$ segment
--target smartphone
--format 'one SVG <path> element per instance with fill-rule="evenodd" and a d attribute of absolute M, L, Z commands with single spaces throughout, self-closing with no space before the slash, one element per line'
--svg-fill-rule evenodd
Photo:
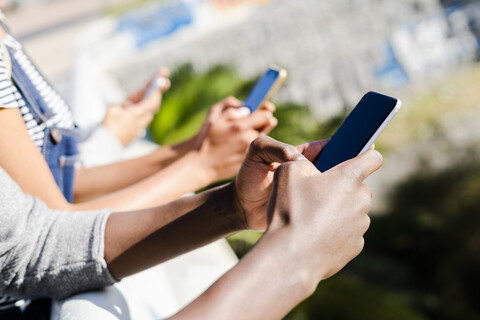
<path fill-rule="evenodd" d="M 146 99 L 147 98 L 155 91 L 159 90 L 165 86 L 166 82 L 167 81 L 165 77 L 161 76 L 155 76 L 147 90 L 145 92 L 142 98 L 142 100 Z"/>
<path fill-rule="evenodd" d="M 322 172 L 326 171 L 342 162 L 355 157 L 369 149 L 377 138 L 401 107 L 401 100 L 375 92 L 369 92 L 364 95 L 360 101 L 336 131 L 329 142 L 327 143 L 314 162 L 315 166 Z"/>
<path fill-rule="evenodd" d="M 244 103 L 245 106 L 249 108 L 251 112 L 256 110 L 272 97 L 274 93 L 278 90 L 285 80 L 287 75 L 286 70 L 280 68 L 274 67 L 270 67 L 265 73 L 257 82 L 255 86 L 248 96 Z"/>

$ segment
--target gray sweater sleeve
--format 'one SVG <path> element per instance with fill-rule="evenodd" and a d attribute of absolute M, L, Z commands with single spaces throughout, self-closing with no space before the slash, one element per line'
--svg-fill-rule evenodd
<path fill-rule="evenodd" d="M 73 212 L 61 212 L 48 209 L 41 201 L 23 193 L 4 171 L 0 167 L 0 295 L 6 295 L 22 298 L 50 297 L 56 299 L 61 299 L 78 292 L 102 287 L 111 284 L 115 281 L 108 271 L 104 256 L 104 233 L 106 221 L 111 211 Z"/>

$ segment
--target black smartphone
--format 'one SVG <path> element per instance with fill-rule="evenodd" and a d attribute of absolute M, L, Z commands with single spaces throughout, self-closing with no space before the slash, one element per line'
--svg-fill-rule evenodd
<path fill-rule="evenodd" d="M 282 84 L 286 78 L 287 74 L 286 70 L 275 67 L 270 67 L 265 73 L 257 82 L 255 86 L 250 93 L 246 100 L 245 99 L 244 105 L 249 108 L 251 112 L 255 111 L 257 109 L 261 106 L 268 100 L 269 100 Z"/>
<path fill-rule="evenodd" d="M 322 172 L 326 171 L 342 162 L 355 157 L 369 149 L 379 135 L 401 107 L 401 100 L 372 91 L 365 94 L 360 101 L 336 131 L 329 142 L 327 143 L 314 162 L 315 166 Z"/>

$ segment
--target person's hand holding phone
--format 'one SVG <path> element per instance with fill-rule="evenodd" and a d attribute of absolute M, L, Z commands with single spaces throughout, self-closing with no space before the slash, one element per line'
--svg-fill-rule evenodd
<path fill-rule="evenodd" d="M 277 121 L 272 112 L 274 108 L 273 104 L 268 103 L 265 108 L 251 114 L 242 107 L 242 102 L 232 96 L 212 106 L 202 126 L 199 131 L 192 140 L 194 150 L 197 150 L 201 157 L 202 165 L 205 169 L 203 173 L 207 178 L 209 183 L 230 178 L 234 176 L 238 171 L 246 154 L 248 147 L 252 141 L 261 135 L 269 133 L 276 125 Z"/>
<path fill-rule="evenodd" d="M 362 250 L 364 243 L 363 236 L 371 223 L 367 214 L 371 204 L 371 193 L 368 187 L 363 184 L 363 180 L 382 165 L 382 157 L 378 152 L 371 150 L 355 158 L 341 164 L 324 173 L 319 172 L 311 162 L 329 140 L 319 141 L 297 147 L 282 143 L 268 137 L 261 137 L 252 142 L 247 156 L 234 183 L 233 197 L 236 201 L 236 211 L 245 223 L 246 228 L 266 231 L 257 244 L 239 264 L 240 268 L 246 268 L 255 262 L 255 270 L 266 270 L 266 274 L 253 280 L 254 285 L 261 291 L 265 284 L 272 291 L 287 287 L 289 291 L 288 299 L 278 298 L 278 307 L 269 314 L 274 318 L 280 318 L 287 313 L 290 308 L 313 293 L 320 281 L 333 275 L 342 268 Z M 272 289 L 271 285 L 280 281 L 290 281 Z M 276 272 L 269 274 L 273 264 Z M 295 275 L 286 279 L 284 275 Z M 259 266 L 258 261 L 264 262 Z"/>
<path fill-rule="evenodd" d="M 169 72 L 167 68 L 160 68 L 157 72 L 143 88 L 133 93 L 121 104 L 117 105 L 113 105 L 108 108 L 102 124 L 118 138 L 123 145 L 127 145 L 142 134 L 153 119 L 154 115 L 159 109 L 161 103 L 162 95 L 170 86 L 170 81 L 168 80 Z M 153 82 L 163 78 L 163 87 L 151 90 Z M 146 94 L 150 88 L 150 93 Z"/>
<path fill-rule="evenodd" d="M 275 170 L 283 163 L 292 161 L 303 160 L 312 161 L 329 140 L 323 140 L 307 143 L 296 147 L 277 141 L 270 137 L 266 136 L 261 136 L 252 142 L 235 181 L 235 187 L 237 196 L 237 200 L 244 213 L 245 228 L 250 229 L 264 231 L 267 225 L 267 219 L 266 212 Z M 314 166 L 312 173 L 317 171 Z"/>
<path fill-rule="evenodd" d="M 256 110 L 265 106 L 266 102 L 270 100 L 275 93 L 281 86 L 285 80 L 287 76 L 287 70 L 276 67 L 271 67 L 264 73 L 256 83 L 254 87 L 251 91 L 247 97 L 244 102 L 244 106 L 250 110 L 250 112 L 254 112 Z"/>
<path fill-rule="evenodd" d="M 254 280 L 259 291 L 265 285 L 272 291 L 288 287 L 288 298 L 284 295 L 277 298 L 275 302 L 277 307 L 268 315 L 274 318 L 281 318 L 295 305 L 313 293 L 320 282 L 336 273 L 362 251 L 364 244 L 364 234 L 371 223 L 367 214 L 371 204 L 371 194 L 369 189 L 363 184 L 363 180 L 379 168 L 382 163 L 382 158 L 377 151 L 371 150 L 355 158 L 345 162 L 324 173 L 320 173 L 311 162 L 300 158 L 296 160 L 283 163 L 276 169 L 267 213 L 269 224 L 267 230 L 257 244 L 239 264 L 244 266 L 264 258 L 263 265 L 256 265 L 256 269 L 267 270 L 267 274 Z M 279 281 L 283 282 L 277 288 L 270 287 Z M 268 273 L 273 265 L 275 272 Z"/>

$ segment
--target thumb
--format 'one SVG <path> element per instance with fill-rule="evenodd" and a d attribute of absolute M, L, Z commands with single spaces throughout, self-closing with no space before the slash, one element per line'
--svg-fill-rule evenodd
<path fill-rule="evenodd" d="M 378 151 L 374 150 L 368 150 L 362 154 L 339 165 L 343 167 L 343 169 L 349 172 L 352 172 L 354 176 L 358 179 L 358 181 L 362 182 L 370 175 L 381 167 L 383 163 L 383 157 Z"/>

